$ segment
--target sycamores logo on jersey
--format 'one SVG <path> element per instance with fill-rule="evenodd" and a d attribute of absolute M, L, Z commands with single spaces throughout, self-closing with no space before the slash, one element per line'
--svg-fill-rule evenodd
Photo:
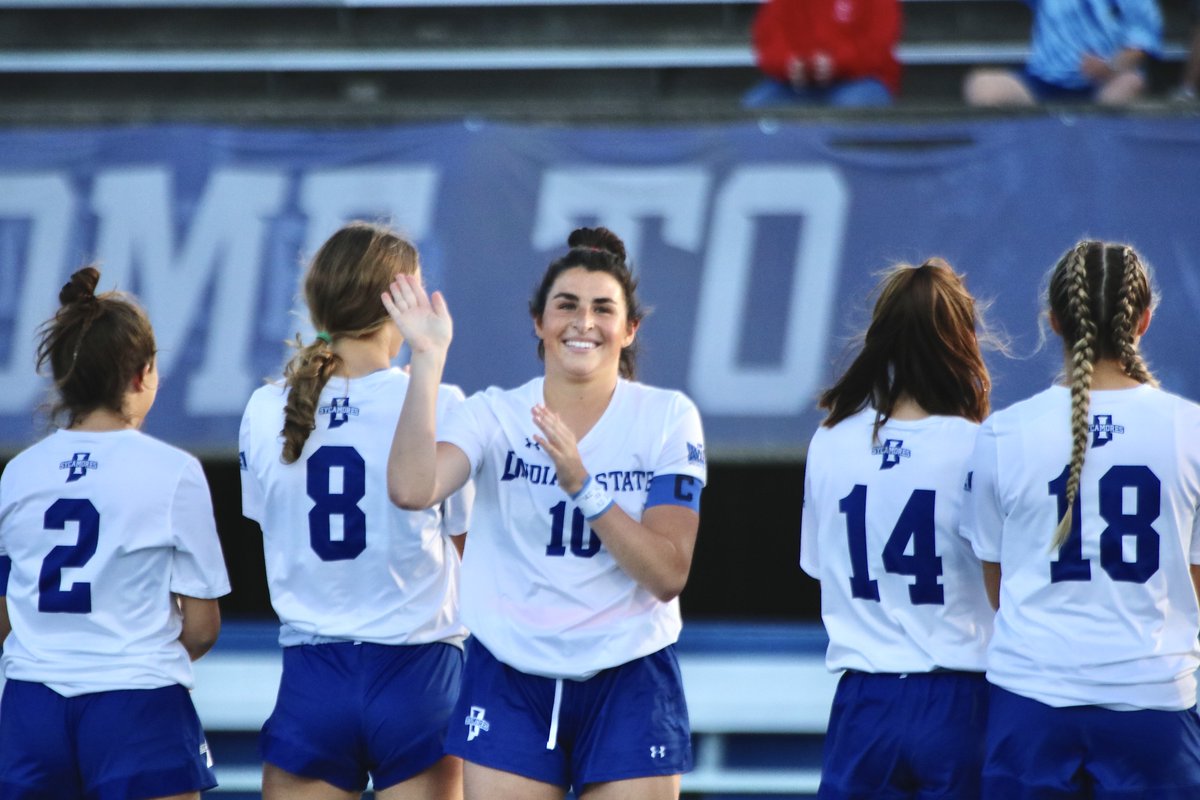
<path fill-rule="evenodd" d="M 704 444 L 698 444 L 686 443 L 689 464 L 705 465 Z"/>
<path fill-rule="evenodd" d="M 318 407 L 318 415 L 329 415 L 330 419 L 329 429 L 337 428 L 349 421 L 350 416 L 359 416 L 359 408 L 350 405 L 349 397 L 333 397 L 330 405 Z"/>
<path fill-rule="evenodd" d="M 98 462 L 90 459 L 90 452 L 78 452 L 73 454 L 72 458 L 68 461 L 60 462 L 59 469 L 68 469 L 69 471 L 66 482 L 74 482 L 86 476 L 89 469 L 98 469 Z"/>
<path fill-rule="evenodd" d="M 467 742 L 475 739 L 480 733 L 489 731 L 490 727 L 489 722 L 484 719 L 486 711 L 484 707 L 476 706 L 471 706 L 469 715 L 465 718 L 464 723 L 468 728 Z"/>
<path fill-rule="evenodd" d="M 1113 418 L 1111 414 L 1097 414 L 1093 416 L 1093 423 L 1088 427 L 1093 436 L 1091 445 L 1093 448 L 1103 446 L 1114 439 L 1115 434 L 1123 434 L 1125 430 L 1124 426 L 1113 423 Z"/>
<path fill-rule="evenodd" d="M 899 464 L 902 458 L 910 458 L 912 454 L 910 449 L 903 448 L 903 440 L 895 439 L 886 439 L 882 445 L 873 447 L 871 451 L 872 455 L 882 455 L 881 470 L 890 469 Z"/>

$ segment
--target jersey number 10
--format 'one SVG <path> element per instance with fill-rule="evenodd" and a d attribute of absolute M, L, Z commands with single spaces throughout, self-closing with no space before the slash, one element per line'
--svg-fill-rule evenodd
<path fill-rule="evenodd" d="M 935 530 L 935 491 L 926 489 L 913 490 L 883 549 L 882 558 L 885 570 L 889 573 L 912 576 L 916 579 L 908 588 L 911 603 L 915 605 L 944 605 L 944 588 L 937 579 L 943 574 L 942 560 L 936 553 Z M 845 515 L 851 566 L 851 593 L 854 598 L 879 602 L 880 596 L 877 580 L 870 578 L 868 563 L 866 510 L 867 486 L 858 484 L 839 503 L 839 510 Z M 905 554 L 911 541 L 912 555 Z"/>

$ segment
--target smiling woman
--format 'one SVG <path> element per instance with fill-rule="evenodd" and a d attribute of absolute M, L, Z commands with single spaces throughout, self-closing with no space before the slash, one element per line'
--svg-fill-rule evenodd
<path fill-rule="evenodd" d="M 654 800 L 678 797 L 680 773 L 691 768 L 690 730 L 674 646 L 681 627 L 678 597 L 690 571 L 706 469 L 699 414 L 682 393 L 634 383 L 636 337 L 643 315 L 621 240 L 602 227 L 573 232 L 567 254 L 549 265 L 529 306 L 546 374 L 512 390 L 489 389 L 468 399 L 441 422 L 436 420 L 435 394 L 452 336 L 452 320 L 439 292 L 427 297 L 418 279 L 399 275 L 382 300 L 412 349 L 412 380 L 392 445 L 388 483 L 393 500 L 406 509 L 433 506 L 473 476 L 477 490 L 477 503 L 463 565 L 462 604 L 464 620 L 473 633 L 456 718 L 465 725 L 448 736 L 448 751 L 464 757 L 466 798 L 561 799 L 569 786 L 589 800 L 620 796 Z"/>

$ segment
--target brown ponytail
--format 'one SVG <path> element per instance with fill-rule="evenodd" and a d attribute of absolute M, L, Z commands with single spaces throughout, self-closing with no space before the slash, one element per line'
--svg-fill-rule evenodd
<path fill-rule="evenodd" d="M 332 345 L 338 338 L 354 338 L 371 335 L 389 321 L 379 297 L 397 274 L 415 274 L 419 269 L 419 259 L 414 245 L 385 226 L 364 222 L 350 222 L 334 233 L 317 252 L 305 276 L 304 291 L 312 322 L 319 332 L 315 341 L 305 346 L 298 335 L 294 343 L 296 351 L 284 369 L 284 378 L 289 391 L 284 413 L 282 460 L 288 464 L 297 461 L 309 436 L 315 426 L 316 408 L 320 392 L 343 364 Z"/>

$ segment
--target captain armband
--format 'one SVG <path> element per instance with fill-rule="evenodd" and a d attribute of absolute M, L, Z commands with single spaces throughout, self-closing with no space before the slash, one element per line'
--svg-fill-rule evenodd
<path fill-rule="evenodd" d="M 654 476 L 650 481 L 645 508 L 660 505 L 672 505 L 683 506 L 699 512 L 701 494 L 704 484 L 700 479 L 684 474 L 664 474 Z"/>

